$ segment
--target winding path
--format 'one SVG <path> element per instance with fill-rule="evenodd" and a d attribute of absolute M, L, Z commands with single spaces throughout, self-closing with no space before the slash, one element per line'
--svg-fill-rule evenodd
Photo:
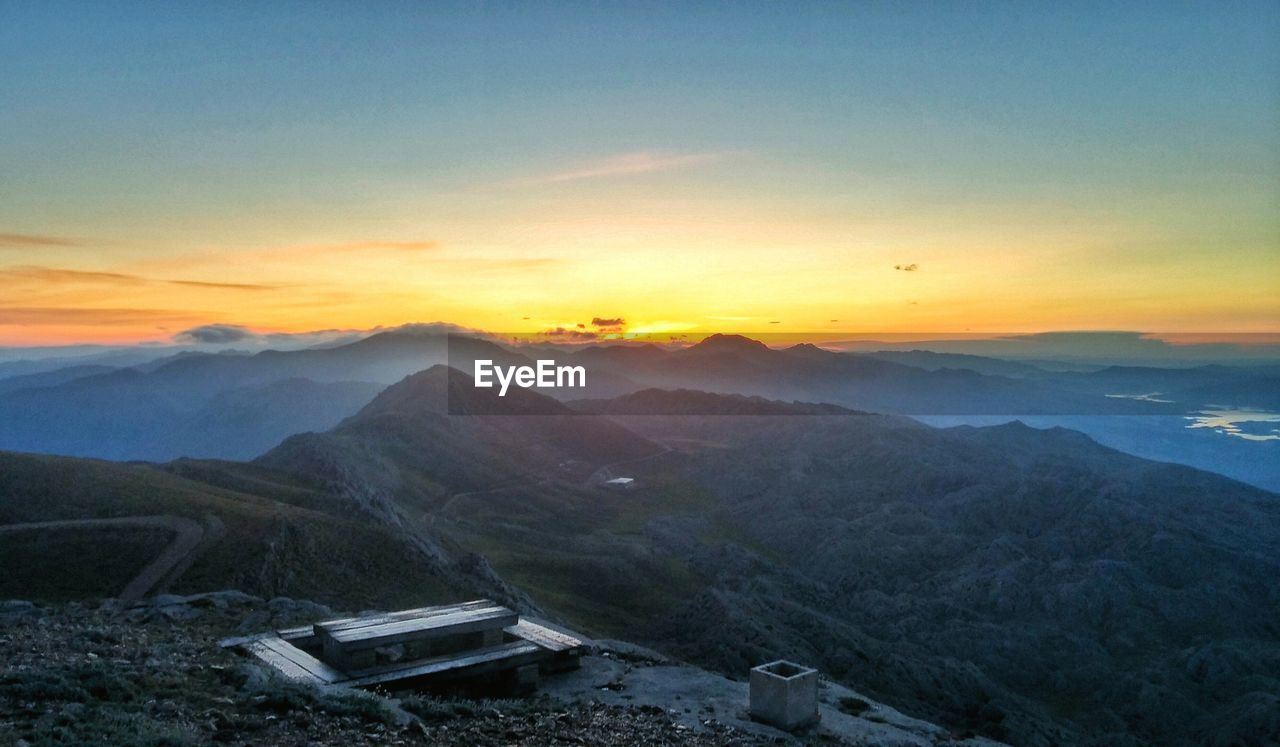
<path fill-rule="evenodd" d="M 118 596 L 122 601 L 134 601 L 146 595 L 163 582 L 170 580 L 174 570 L 189 565 L 206 534 L 205 528 L 197 521 L 187 518 L 162 515 L 101 519 L 83 519 L 25 523 L 0 526 L 0 534 L 32 530 L 55 529 L 138 528 L 151 528 L 168 529 L 175 533 L 174 539 L 124 587 Z"/>

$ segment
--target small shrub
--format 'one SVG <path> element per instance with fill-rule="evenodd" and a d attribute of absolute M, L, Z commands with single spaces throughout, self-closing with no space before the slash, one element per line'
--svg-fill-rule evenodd
<path fill-rule="evenodd" d="M 526 716 L 537 712 L 545 706 L 545 702 L 536 698 L 524 699 L 473 699 L 457 697 L 442 697 L 416 694 L 402 697 L 400 701 L 401 708 L 426 722 L 444 722 L 464 718 L 468 718 L 489 712 L 498 712 L 505 716 Z"/>
<path fill-rule="evenodd" d="M 97 629 L 91 629 L 83 636 L 88 642 L 99 644 L 108 644 L 112 645 L 120 643 L 119 635 Z"/>
<path fill-rule="evenodd" d="M 422 695 L 405 696 L 401 701 L 401 708 L 426 722 L 444 722 L 472 716 L 476 713 L 473 704 L 468 701 L 449 698 L 440 698 Z"/>
<path fill-rule="evenodd" d="M 258 709 L 272 712 L 281 716 L 308 709 L 319 709 L 336 716 L 352 716 L 368 722 L 390 724 L 395 722 L 396 716 L 386 700 L 376 695 L 355 690 L 325 689 L 292 681 L 257 667 L 246 665 L 237 669 L 230 677 L 233 681 L 237 681 L 242 698 Z"/>
<path fill-rule="evenodd" d="M 858 716 L 865 712 L 871 707 L 870 703 L 860 698 L 850 696 L 840 697 L 838 704 L 839 710 L 849 715 Z"/>
<path fill-rule="evenodd" d="M 133 700 L 137 696 L 136 688 L 133 683 L 105 665 L 88 665 L 83 667 L 76 673 L 81 687 L 89 693 L 95 699 L 104 701 L 125 702 Z"/>
<path fill-rule="evenodd" d="M 396 714 L 384 698 L 364 691 L 348 690 L 344 691 L 326 691 L 321 693 L 319 704 L 324 710 L 333 715 L 357 717 L 367 722 L 376 723 L 391 724 L 396 721 Z"/>
<path fill-rule="evenodd" d="M 266 687 L 250 696 L 250 703 L 260 709 L 273 712 L 279 715 L 284 715 L 296 710 L 305 709 L 315 704 L 317 699 L 309 689 L 293 683 L 282 682 L 273 687 Z"/>
<path fill-rule="evenodd" d="M 41 671 L 8 675 L 0 680 L 0 696 L 19 701 L 34 701 L 41 702 L 54 701 L 83 702 L 91 698 L 89 693 L 77 683 L 70 680 L 61 672 L 51 671 Z"/>
<path fill-rule="evenodd" d="M 85 713 L 83 719 L 75 723 L 56 725 L 37 735 L 32 735 L 34 746 L 74 744 L 85 745 L 92 744 L 111 745 L 121 747 L 185 747 L 199 743 L 190 737 L 170 727 L 152 722 L 146 715 L 121 711 L 115 705 L 101 708 L 92 708 Z"/>

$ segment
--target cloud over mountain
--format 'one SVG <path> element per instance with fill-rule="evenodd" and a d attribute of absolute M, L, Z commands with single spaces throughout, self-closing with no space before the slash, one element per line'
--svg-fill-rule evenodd
<path fill-rule="evenodd" d="M 224 344 L 236 342 L 248 339 L 256 339 L 257 335 L 250 330 L 242 326 L 225 324 L 208 324 L 181 331 L 174 336 L 175 341 L 202 344 Z"/>

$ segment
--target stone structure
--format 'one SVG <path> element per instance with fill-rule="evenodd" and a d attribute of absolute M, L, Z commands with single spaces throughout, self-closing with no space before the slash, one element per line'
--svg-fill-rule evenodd
<path fill-rule="evenodd" d="M 766 723 L 787 731 L 792 731 L 815 723 L 819 720 L 818 703 L 819 672 L 815 669 L 805 667 L 783 660 L 755 667 L 750 672 L 750 713 L 753 719 Z"/>

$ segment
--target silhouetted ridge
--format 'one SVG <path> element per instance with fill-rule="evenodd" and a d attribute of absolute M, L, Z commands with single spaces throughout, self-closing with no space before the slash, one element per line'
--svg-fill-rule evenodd
<path fill-rule="evenodd" d="M 587 399 L 570 402 L 572 408 L 582 413 L 617 415 L 730 415 L 754 416 L 761 415 L 852 415 L 858 412 L 836 405 L 822 403 L 788 402 L 766 399 L 762 397 L 727 394 L 718 394 L 686 389 L 668 390 L 652 388 L 610 399 Z"/>
<path fill-rule="evenodd" d="M 811 358 L 822 358 L 833 354 L 832 352 L 819 347 L 811 343 L 800 343 L 783 350 L 789 354 L 803 356 Z"/>
<path fill-rule="evenodd" d="M 751 352 L 770 351 L 770 348 L 761 342 L 741 335 L 729 335 L 716 333 L 708 337 L 687 349 L 688 351 L 705 352 Z"/>
<path fill-rule="evenodd" d="M 384 390 L 356 415 L 355 419 L 391 412 L 403 415 L 421 413 L 459 415 L 556 415 L 575 414 L 569 408 L 548 396 L 511 384 L 504 397 L 497 386 L 486 388 L 476 387 L 471 376 L 457 369 L 443 365 L 435 365 L 428 369 L 408 376 Z"/>
<path fill-rule="evenodd" d="M 420 479 L 453 490 L 484 489 L 525 476 L 553 473 L 582 479 L 599 465 L 642 457 L 660 451 L 660 447 L 609 419 L 583 416 L 544 394 L 513 386 L 500 398 L 497 388 L 476 388 L 471 376 L 442 364 L 409 376 L 384 390 L 359 412 L 327 433 L 309 433 L 293 436 L 259 459 L 258 464 L 298 475 L 318 476 L 365 504 L 378 506 L 402 484 Z"/>

